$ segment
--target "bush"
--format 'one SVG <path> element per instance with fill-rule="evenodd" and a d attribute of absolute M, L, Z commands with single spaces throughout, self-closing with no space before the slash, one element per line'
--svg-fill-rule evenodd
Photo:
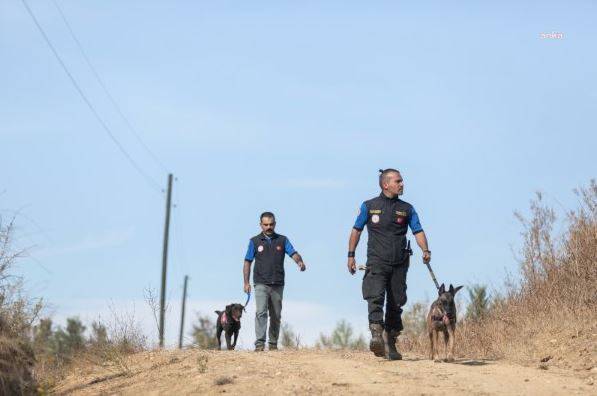
<path fill-rule="evenodd" d="M 468 287 L 469 299 L 469 303 L 466 310 L 466 316 L 465 316 L 467 320 L 478 321 L 484 318 L 488 314 L 489 310 L 490 301 L 487 292 L 487 287 L 483 285 L 475 285 L 469 288 Z"/>
<path fill-rule="evenodd" d="M 327 336 L 321 333 L 316 345 L 316 348 L 323 349 L 341 349 L 364 350 L 366 346 L 365 338 L 361 335 L 355 338 L 353 332 L 352 326 L 344 320 L 340 320 L 337 324 L 331 335 Z"/>
<path fill-rule="evenodd" d="M 215 331 L 215 323 L 207 316 L 202 316 L 198 313 L 197 318 L 198 323 L 193 325 L 192 335 L 194 342 L 194 346 L 195 346 L 201 349 L 217 349 L 218 345 L 216 338 Z"/>
<path fill-rule="evenodd" d="M 92 322 L 89 337 L 85 335 L 86 326 L 76 317 L 67 318 L 65 328 L 60 327 L 54 328 L 51 319 L 47 318 L 41 320 L 33 329 L 33 343 L 37 361 L 36 370 L 43 390 L 48 391 L 70 371 L 75 367 L 100 366 L 114 371 L 119 375 L 125 375 L 130 373 L 127 361 L 127 355 L 146 349 L 146 337 L 141 331 L 132 314 L 120 314 L 112 310 L 113 320 L 106 325 L 98 320 Z"/>
<path fill-rule="evenodd" d="M 143 350 L 146 346 L 146 337 L 140 330 L 132 315 L 113 313 L 114 319 L 109 328 L 97 321 L 91 324 L 91 337 L 85 338 L 86 327 L 76 316 L 67 319 L 65 328 L 54 328 L 51 318 L 38 319 L 42 306 L 42 302 L 29 300 L 24 296 L 21 279 L 10 274 L 10 269 L 17 259 L 24 255 L 24 250 L 13 250 L 12 239 L 14 221 L 4 224 L 0 216 L 0 395 L 34 394 L 51 388 L 55 381 L 63 376 L 66 368 L 78 358 L 97 364 L 112 363 L 121 370 L 127 370 L 124 358 L 126 354 Z"/>
<path fill-rule="evenodd" d="M 416 302 L 405 309 L 402 315 L 403 329 L 402 334 L 398 339 L 401 350 L 406 352 L 413 351 L 418 351 L 422 348 L 418 347 L 428 341 L 426 329 L 426 319 L 428 304 L 424 302 Z"/>
<path fill-rule="evenodd" d="M 300 348 L 300 336 L 295 333 L 290 325 L 285 322 L 281 327 L 281 344 L 284 348 L 295 349 Z"/>
<path fill-rule="evenodd" d="M 544 204 L 543 196 L 538 193 L 530 205 L 531 213 L 529 218 L 516 214 L 523 227 L 519 262 L 520 276 L 518 281 L 507 280 L 502 289 L 497 291 L 489 298 L 486 287 L 478 285 L 469 290 L 469 302 L 465 319 L 459 321 L 456 334 L 457 352 L 460 357 L 477 358 L 506 358 L 525 363 L 536 362 L 549 355 L 550 364 L 582 370 L 589 370 L 595 367 L 594 346 L 594 335 L 597 331 L 597 294 L 595 290 L 597 283 L 597 184 L 593 179 L 587 187 L 576 190 L 580 203 L 577 209 L 566 213 L 563 224 L 564 233 L 556 234 L 553 229 L 558 217 L 556 211 Z M 417 338 L 404 337 L 402 341 L 412 350 L 424 354 L 428 352 L 429 342 L 424 334 Z M 414 312 L 406 311 L 405 318 L 410 314 L 417 316 Z"/>
<path fill-rule="evenodd" d="M 25 253 L 21 251 L 12 250 L 12 236 L 14 225 L 13 220 L 5 225 L 0 217 L 0 394 L 35 394 L 37 387 L 37 383 L 33 375 L 33 370 L 35 359 L 31 337 L 32 325 L 41 309 L 41 301 L 33 303 L 22 295 L 22 285 L 20 279 L 11 275 L 10 270 L 15 261 Z"/>

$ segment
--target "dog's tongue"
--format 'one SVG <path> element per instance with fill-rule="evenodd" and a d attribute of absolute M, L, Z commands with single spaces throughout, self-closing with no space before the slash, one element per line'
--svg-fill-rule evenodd
<path fill-rule="evenodd" d="M 442 319 L 445 325 L 448 325 L 450 322 L 449 318 L 445 313 Z"/>

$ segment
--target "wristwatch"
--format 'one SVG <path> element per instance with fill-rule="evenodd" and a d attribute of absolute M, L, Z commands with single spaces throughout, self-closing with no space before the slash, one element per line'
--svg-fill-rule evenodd
<path fill-rule="evenodd" d="M 426 253 L 424 252 L 431 254 L 431 251 L 429 250 L 425 250 L 422 252 Z"/>
<path fill-rule="evenodd" d="M 353 251 L 349 251 L 348 254 L 349 259 L 351 257 L 355 257 L 355 252 Z"/>

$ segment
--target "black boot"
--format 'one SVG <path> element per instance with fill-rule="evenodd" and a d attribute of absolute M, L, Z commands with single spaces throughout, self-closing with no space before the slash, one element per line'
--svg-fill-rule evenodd
<path fill-rule="evenodd" d="M 383 339 L 384 343 L 385 355 L 386 359 L 391 360 L 402 360 L 402 356 L 396 347 L 396 343 L 399 332 L 392 330 L 388 331 L 384 330 L 383 333 Z"/>
<path fill-rule="evenodd" d="M 382 334 L 383 332 L 383 328 L 381 324 L 373 323 L 369 326 L 371 332 L 370 349 L 374 354 L 374 355 L 379 357 L 384 356 L 384 342 Z"/>

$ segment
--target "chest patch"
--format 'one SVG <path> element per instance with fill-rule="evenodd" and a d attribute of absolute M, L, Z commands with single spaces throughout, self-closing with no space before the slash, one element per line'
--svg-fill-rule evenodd
<path fill-rule="evenodd" d="M 405 225 L 407 221 L 407 219 L 408 213 L 405 211 L 395 211 L 396 217 L 396 223 L 400 225 Z"/>
<path fill-rule="evenodd" d="M 382 210 L 375 210 L 373 209 L 368 211 L 370 212 L 368 213 L 373 214 L 381 214 L 382 212 Z"/>
<path fill-rule="evenodd" d="M 263 245 L 259 245 L 257 249 L 258 252 L 263 252 L 264 248 L 264 247 Z"/>
<path fill-rule="evenodd" d="M 282 251 L 282 246 L 278 245 L 277 247 L 276 245 L 276 250 L 278 251 Z"/>
<path fill-rule="evenodd" d="M 372 223 L 376 224 L 379 223 L 380 218 L 379 215 L 375 214 L 371 217 L 371 219 Z"/>

